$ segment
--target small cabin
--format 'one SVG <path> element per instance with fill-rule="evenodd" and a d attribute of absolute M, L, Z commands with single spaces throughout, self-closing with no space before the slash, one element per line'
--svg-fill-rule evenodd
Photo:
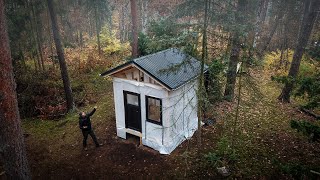
<path fill-rule="evenodd" d="M 128 134 L 134 135 L 139 137 L 142 144 L 158 151 L 162 154 L 169 154 L 180 144 L 185 140 L 191 137 L 197 129 L 198 122 L 197 111 L 197 93 L 198 82 L 197 78 L 200 71 L 200 61 L 184 53 L 178 49 L 172 48 L 135 59 L 105 72 L 100 75 L 112 77 L 114 98 L 117 136 L 126 139 Z"/>

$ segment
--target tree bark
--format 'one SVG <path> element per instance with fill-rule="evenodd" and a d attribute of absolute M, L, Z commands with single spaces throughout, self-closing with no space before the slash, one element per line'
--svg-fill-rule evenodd
<path fill-rule="evenodd" d="M 134 58 L 138 57 L 138 29 L 137 25 L 138 21 L 137 17 L 137 13 L 136 0 L 130 0 L 131 6 L 132 25 L 132 40 L 133 38 L 132 45 L 132 57 Z"/>
<path fill-rule="evenodd" d="M 140 0 L 142 1 L 141 4 L 141 29 L 142 33 L 146 34 L 147 30 L 148 16 L 148 8 L 147 10 L 148 4 L 148 0 Z"/>
<path fill-rule="evenodd" d="M 269 35 L 268 36 L 265 41 L 266 41 L 266 42 L 261 49 L 261 51 L 259 53 L 260 58 L 262 58 L 264 52 L 265 52 L 269 45 L 278 27 L 280 19 L 282 18 L 283 14 L 282 12 L 281 14 L 277 16 L 275 22 L 274 26 L 273 26 L 271 31 Z"/>
<path fill-rule="evenodd" d="M 39 60 L 40 60 L 39 64 L 39 68 L 43 71 L 45 71 L 44 62 L 42 47 L 42 37 L 41 26 L 40 21 L 42 20 L 38 20 L 36 16 L 34 8 L 34 4 L 32 2 L 32 13 L 34 21 L 34 26 L 36 34 L 35 37 L 36 35 L 35 39 L 36 37 L 36 42 L 38 50 Z"/>
<path fill-rule="evenodd" d="M 228 67 L 227 77 L 227 81 L 224 94 L 224 98 L 229 101 L 232 101 L 234 97 L 234 92 L 236 80 L 237 72 L 236 73 L 237 67 L 237 66 L 238 61 L 239 63 L 241 46 L 240 37 L 241 32 L 237 29 L 232 33 L 232 45 Z M 237 13 L 240 14 L 244 14 L 246 5 L 248 4 L 247 0 L 239 0 L 237 7 Z M 244 23 L 244 18 L 236 15 L 235 20 L 241 25 L 245 24 Z"/>
<path fill-rule="evenodd" d="M 56 64 L 54 57 L 54 52 L 53 47 L 52 36 L 50 28 L 50 16 L 48 6 L 47 8 L 47 18 L 46 16 L 47 20 L 48 32 L 49 40 L 49 44 L 51 56 L 52 64 L 55 69 L 55 62 Z"/>
<path fill-rule="evenodd" d="M 120 42 L 122 43 L 125 41 L 123 40 L 124 38 L 123 39 L 124 34 L 123 36 L 124 28 L 124 20 L 123 11 L 124 7 L 122 6 L 119 11 L 120 11 L 119 14 L 119 32 Z"/>
<path fill-rule="evenodd" d="M 98 16 L 98 5 L 97 0 L 93 1 L 95 2 L 94 7 L 95 5 L 95 18 L 96 32 L 97 40 L 98 50 L 98 54 L 101 55 L 101 50 L 100 35 L 100 28 L 101 30 L 100 18 Z"/>
<path fill-rule="evenodd" d="M 6 175 L 8 179 L 19 179 L 23 180 L 27 179 L 31 179 L 29 170 L 24 141 L 21 125 L 20 117 L 18 107 L 16 92 L 16 86 L 13 73 L 13 69 L 11 56 L 10 52 L 8 35 L 7 28 L 5 20 L 5 15 L 4 0 L 0 0 L 0 79 L 1 83 L 0 90 L 0 158 L 3 162 Z"/>
<path fill-rule="evenodd" d="M 47 0 L 48 7 L 51 19 L 51 22 L 54 39 L 55 44 L 59 62 L 60 66 L 60 69 L 64 87 L 65 95 L 66 95 L 67 107 L 68 112 L 73 111 L 74 109 L 74 103 L 71 86 L 70 84 L 68 72 L 63 49 L 61 43 L 59 30 L 57 22 L 56 13 L 53 5 L 53 1 L 51 0 Z"/>
<path fill-rule="evenodd" d="M 35 69 L 37 73 L 38 69 L 40 72 L 42 68 L 41 67 L 40 53 L 38 47 L 37 35 L 35 31 L 36 27 L 35 17 L 33 7 L 33 1 L 30 1 L 28 5 L 31 9 L 30 14 L 30 20 L 31 34 L 33 42 L 32 41 L 30 41 L 36 45 L 35 51 L 36 49 L 36 54 L 35 56 L 33 51 L 32 55 L 34 59 L 35 65 Z"/>
<path fill-rule="evenodd" d="M 261 27 L 264 23 L 266 15 L 268 5 L 269 1 L 270 0 L 260 0 L 259 8 L 257 14 L 257 21 L 254 29 L 255 31 L 253 43 L 253 46 L 251 47 L 255 48 L 260 37 L 261 31 Z"/>
<path fill-rule="evenodd" d="M 198 128 L 197 139 L 198 147 L 201 147 L 201 124 L 203 116 L 204 106 L 204 101 L 206 90 L 205 92 L 204 83 L 204 64 L 207 58 L 207 36 L 208 16 L 208 8 L 209 0 L 205 0 L 204 5 L 205 14 L 204 17 L 203 31 L 202 44 L 202 56 L 200 69 L 198 93 Z"/>
<path fill-rule="evenodd" d="M 225 99 L 229 101 L 232 101 L 234 97 L 234 92 L 236 80 L 237 72 L 236 73 L 237 65 L 238 61 L 239 63 L 240 49 L 241 49 L 239 39 L 235 37 L 233 37 L 232 43 L 232 47 L 230 55 L 230 59 L 228 65 L 227 80 L 224 95 Z M 235 36 L 237 36 L 236 34 Z"/>
<path fill-rule="evenodd" d="M 294 82 L 299 72 L 299 69 L 302 57 L 306 47 L 313 28 L 313 26 L 317 16 L 317 14 L 320 8 L 320 1 L 318 0 L 307 0 L 305 3 L 304 14 L 303 19 L 300 26 L 298 40 L 297 46 L 296 46 L 292 61 L 288 75 L 288 79 L 289 79 L 285 84 L 285 85 L 279 97 L 278 98 L 280 101 L 289 103 L 290 101 L 290 94 L 294 86 Z"/>

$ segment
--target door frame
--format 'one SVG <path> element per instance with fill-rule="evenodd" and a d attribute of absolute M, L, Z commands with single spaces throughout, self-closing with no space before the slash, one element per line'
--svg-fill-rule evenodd
<path fill-rule="evenodd" d="M 141 133 L 142 131 L 142 124 L 141 107 L 141 99 L 140 94 L 128 91 L 123 90 L 124 102 L 123 100 L 124 105 L 125 121 L 125 128 L 127 128 L 137 131 Z M 133 127 L 128 127 L 128 123 L 127 123 L 129 119 L 126 117 L 128 116 L 127 113 L 128 104 L 127 103 L 127 94 L 129 94 L 133 95 L 138 96 L 138 106 L 136 107 L 139 107 L 139 115 L 140 119 L 139 121 L 140 129 L 132 128 Z M 134 106 L 133 104 L 132 106 Z"/>

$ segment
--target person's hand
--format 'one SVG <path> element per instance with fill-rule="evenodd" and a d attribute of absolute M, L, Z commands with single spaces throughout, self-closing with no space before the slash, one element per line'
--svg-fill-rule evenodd
<path fill-rule="evenodd" d="M 83 126 L 83 129 L 87 129 L 87 126 Z"/>
<path fill-rule="evenodd" d="M 94 106 L 94 109 L 97 109 L 97 106 Z"/>

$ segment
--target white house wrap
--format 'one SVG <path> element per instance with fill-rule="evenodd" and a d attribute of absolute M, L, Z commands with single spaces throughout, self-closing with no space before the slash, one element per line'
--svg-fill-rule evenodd
<path fill-rule="evenodd" d="M 113 79 L 113 84 L 115 108 L 116 120 L 117 136 L 126 139 L 127 133 L 140 137 L 142 140 L 142 144 L 152 148 L 158 151 L 162 154 L 169 154 L 181 143 L 186 139 L 191 137 L 197 129 L 197 98 L 196 94 L 198 82 L 197 79 L 200 67 L 200 62 L 176 49 L 170 49 L 136 59 L 101 74 L 101 76 L 110 75 Z"/>

